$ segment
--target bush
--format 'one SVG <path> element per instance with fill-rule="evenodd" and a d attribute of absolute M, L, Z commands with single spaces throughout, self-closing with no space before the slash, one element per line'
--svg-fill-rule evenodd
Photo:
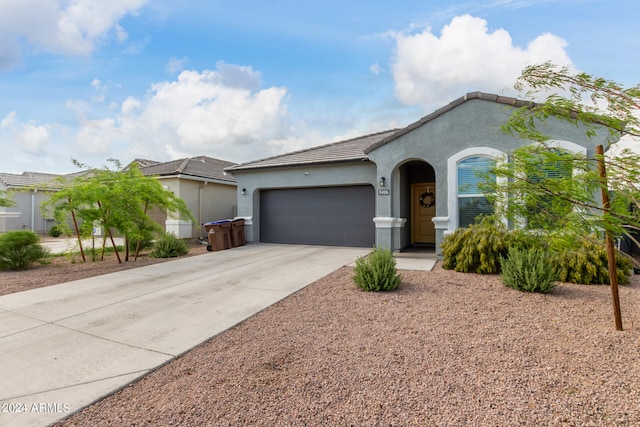
<path fill-rule="evenodd" d="M 366 291 L 389 291 L 397 289 L 401 282 L 401 277 L 397 275 L 396 262 L 390 250 L 382 248 L 376 248 L 367 258 L 359 258 L 356 260 L 353 279 L 357 286 Z"/>
<path fill-rule="evenodd" d="M 187 254 L 189 250 L 188 245 L 183 240 L 179 239 L 172 233 L 165 233 L 158 239 L 154 245 L 154 248 L 150 255 L 151 256 L 157 258 L 165 258 L 178 257 Z"/>
<path fill-rule="evenodd" d="M 62 236 L 62 230 L 60 226 L 58 225 L 53 225 L 48 232 L 48 235 L 52 237 L 59 237 L 61 234 Z"/>
<path fill-rule="evenodd" d="M 503 282 L 506 286 L 523 291 L 529 292 L 548 293 L 556 286 L 557 275 L 549 261 L 549 256 L 545 251 L 541 251 L 537 249 L 518 249 L 513 247 L 509 249 L 507 258 L 501 258 L 501 267 L 502 271 L 501 276 Z"/>
<path fill-rule="evenodd" d="M 474 272 L 484 274 L 494 274 L 500 272 L 500 258 L 507 256 L 509 245 L 512 240 L 512 236 L 503 224 L 492 217 L 487 217 L 465 228 L 459 228 L 444 238 L 441 247 L 443 258 L 443 268 L 450 269 L 460 272 Z"/>
<path fill-rule="evenodd" d="M 36 233 L 29 231 L 11 231 L 0 235 L 0 270 L 25 270 L 29 268 L 33 262 L 40 260 L 48 256 L 48 252 L 39 244 L 40 238 Z"/>
<path fill-rule="evenodd" d="M 581 247 L 574 249 L 568 249 L 554 256 L 552 260 L 558 275 L 558 280 L 562 282 L 568 282 L 582 284 L 610 284 L 608 261 L 606 248 L 600 245 L 584 240 Z M 630 276 L 632 268 L 632 262 L 623 255 L 616 251 L 616 260 L 618 283 L 622 285 L 630 283 Z"/>

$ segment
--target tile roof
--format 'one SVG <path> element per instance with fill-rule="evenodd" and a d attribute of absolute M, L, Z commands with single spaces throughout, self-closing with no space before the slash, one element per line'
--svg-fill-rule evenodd
<path fill-rule="evenodd" d="M 24 172 L 21 174 L 0 173 L 0 181 L 8 188 L 17 188 L 32 187 L 43 188 L 47 187 L 54 188 L 60 188 L 59 178 L 71 179 L 87 173 L 89 171 L 81 171 L 64 175 L 35 172 Z"/>
<path fill-rule="evenodd" d="M 182 175 L 191 176 L 195 178 L 204 178 L 232 182 L 237 181 L 231 175 L 225 174 L 224 169 L 235 165 L 235 163 L 205 156 L 180 159 L 162 163 L 145 160 L 143 161 L 151 164 L 148 166 L 141 166 L 140 170 L 144 175 L 151 176 L 163 176 Z"/>
<path fill-rule="evenodd" d="M 135 162 L 138 166 L 140 168 L 148 166 L 156 165 L 162 162 L 146 159 L 135 158 L 130 164 Z M 128 169 L 129 165 L 124 168 L 124 169 Z"/>
<path fill-rule="evenodd" d="M 329 163 L 359 160 L 366 160 L 369 158 L 363 153 L 366 148 L 393 134 L 398 130 L 394 129 L 363 136 L 347 140 L 327 144 L 293 152 L 249 162 L 226 168 L 229 172 L 295 165 Z"/>

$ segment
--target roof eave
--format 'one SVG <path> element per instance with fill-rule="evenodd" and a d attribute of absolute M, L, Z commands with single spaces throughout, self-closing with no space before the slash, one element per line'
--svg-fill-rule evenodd
<path fill-rule="evenodd" d="M 335 164 L 350 163 L 369 161 L 368 156 L 358 156 L 349 158 L 324 161 L 311 161 L 282 164 L 278 164 L 257 166 L 246 166 L 235 169 L 231 168 L 227 168 L 223 169 L 231 173 L 254 171 L 267 169 L 290 168 L 297 168 L 307 166 L 319 166 Z"/>
<path fill-rule="evenodd" d="M 183 174 L 169 173 L 171 174 L 151 175 L 148 176 L 154 176 L 160 179 L 168 179 L 172 178 L 181 179 L 188 179 L 205 182 L 216 183 L 226 185 L 237 185 L 236 179 L 227 179 L 229 180 L 219 178 L 205 177 L 187 174 L 181 173 Z"/>

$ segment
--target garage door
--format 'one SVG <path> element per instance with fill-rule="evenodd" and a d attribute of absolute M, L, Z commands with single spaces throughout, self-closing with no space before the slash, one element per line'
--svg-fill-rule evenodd
<path fill-rule="evenodd" d="M 265 190 L 261 191 L 260 210 L 260 241 L 271 243 L 308 244 L 319 245 L 366 247 L 373 247 L 375 240 L 375 227 L 373 220 L 375 213 L 375 192 L 373 186 L 350 186 L 344 187 L 302 188 Z"/>

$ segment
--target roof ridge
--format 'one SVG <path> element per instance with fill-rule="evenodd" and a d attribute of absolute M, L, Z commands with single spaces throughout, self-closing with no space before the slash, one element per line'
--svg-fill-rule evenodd
<path fill-rule="evenodd" d="M 190 158 L 187 158 L 183 159 L 179 159 L 177 160 L 183 160 L 176 170 L 176 172 L 180 173 L 184 171 L 189 163 L 191 159 Z"/>

